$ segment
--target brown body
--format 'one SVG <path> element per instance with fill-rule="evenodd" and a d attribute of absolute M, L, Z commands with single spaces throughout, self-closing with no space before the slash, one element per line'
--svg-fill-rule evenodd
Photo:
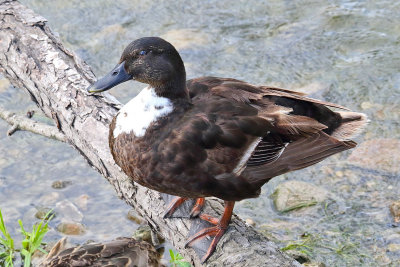
<path fill-rule="evenodd" d="M 213 196 L 226 200 L 239 200 L 258 196 L 262 185 L 275 176 L 289 171 L 303 168 L 316 163 L 333 154 L 354 147 L 355 143 L 347 140 L 354 134 L 354 124 L 364 124 L 365 118 L 364 114 L 345 112 L 333 112 L 327 106 L 343 108 L 337 105 L 308 98 L 299 93 L 271 87 L 255 86 L 237 80 L 208 77 L 204 77 L 186 82 L 191 102 L 179 99 L 174 102 L 174 112 L 150 125 L 143 137 L 137 138 L 132 134 L 122 134 L 114 139 L 113 134 L 115 118 L 110 126 L 110 146 L 114 159 L 126 174 L 142 185 L 164 193 L 193 198 Z M 234 171 L 249 147 L 262 138 L 241 170 Z"/>

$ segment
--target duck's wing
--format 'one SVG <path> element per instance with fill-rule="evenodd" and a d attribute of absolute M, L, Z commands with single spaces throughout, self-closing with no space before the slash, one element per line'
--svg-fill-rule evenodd
<path fill-rule="evenodd" d="M 348 109 L 339 105 L 306 97 L 304 94 L 284 89 L 264 86 L 255 86 L 238 80 L 210 77 L 202 77 L 188 82 L 189 91 L 193 100 L 197 101 L 204 95 L 210 94 L 251 106 L 257 110 L 257 117 L 267 120 L 272 127 L 260 140 L 257 145 L 248 149 L 253 149 L 242 168 L 241 176 L 246 177 L 247 181 L 261 185 L 273 177 L 289 171 L 300 169 L 316 163 L 336 153 L 352 148 L 356 145 L 353 141 L 347 141 L 356 135 L 366 125 L 367 119 L 364 114 L 352 112 L 335 112 L 326 107 L 332 107 L 342 109 Z"/>
<path fill-rule="evenodd" d="M 365 114 L 347 111 L 348 108 L 336 104 L 307 97 L 302 93 L 297 92 L 285 89 L 265 86 L 257 86 L 238 80 L 226 78 L 206 77 L 202 77 L 187 81 L 187 86 L 192 99 L 200 98 L 204 95 L 210 94 L 250 105 L 258 110 L 258 116 L 268 119 L 271 123 L 282 131 L 286 132 L 292 135 L 313 133 L 319 130 L 322 130 L 329 135 L 340 140 L 348 140 L 360 133 L 368 121 Z M 332 107 L 346 111 L 333 111 L 327 107 Z M 314 129 L 307 129 L 309 127 Z"/>
<path fill-rule="evenodd" d="M 294 91 L 275 87 L 254 85 L 238 80 L 230 78 L 206 77 L 202 77 L 190 80 L 186 83 L 192 98 L 203 93 L 210 91 L 214 94 L 244 102 L 250 103 L 248 102 L 256 101 L 268 96 L 272 97 L 273 96 L 281 97 L 303 101 L 346 110 L 350 110 L 349 109 L 340 105 L 307 97 L 304 93 Z"/>

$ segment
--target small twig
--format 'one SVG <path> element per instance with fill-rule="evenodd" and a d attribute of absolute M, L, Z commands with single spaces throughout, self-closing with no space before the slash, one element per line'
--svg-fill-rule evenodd
<path fill-rule="evenodd" d="M 17 124 L 16 124 L 12 125 L 12 127 L 7 131 L 7 135 L 10 136 L 15 133 L 15 132 L 19 130 L 19 125 Z"/>
<path fill-rule="evenodd" d="M 24 116 L 18 115 L 9 111 L 5 110 L 4 108 L 0 107 L 0 117 L 12 126 L 7 132 L 7 135 L 10 136 L 14 133 L 19 130 L 23 130 L 42 135 L 43 136 L 58 140 L 64 142 L 66 141 L 65 135 L 58 130 L 55 126 L 51 126 L 43 123 L 38 122 Z"/>

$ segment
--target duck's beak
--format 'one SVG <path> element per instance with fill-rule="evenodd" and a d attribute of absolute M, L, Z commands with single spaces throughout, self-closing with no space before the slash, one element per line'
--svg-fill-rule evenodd
<path fill-rule="evenodd" d="M 132 79 L 132 75 L 129 75 L 124 68 L 125 62 L 124 60 L 123 62 L 119 64 L 109 73 L 104 77 L 98 80 L 93 84 L 87 88 L 88 93 L 93 93 L 100 92 L 108 90 L 117 85 L 128 80 Z"/>

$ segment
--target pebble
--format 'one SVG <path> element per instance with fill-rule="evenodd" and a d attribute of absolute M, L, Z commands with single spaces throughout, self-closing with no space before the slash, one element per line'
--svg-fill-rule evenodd
<path fill-rule="evenodd" d="M 45 207 L 38 207 L 37 210 L 36 214 L 35 212 L 35 216 L 37 219 L 41 219 L 41 220 L 45 219 L 46 214 L 50 213 L 48 214 L 50 215 L 46 217 L 49 217 L 53 215 L 54 218 L 55 214 L 54 211 L 51 211 L 52 209 Z"/>
<path fill-rule="evenodd" d="M 38 201 L 39 204 L 45 206 L 51 206 L 60 198 L 60 194 L 57 192 L 51 192 L 51 193 L 41 196 Z"/>
<path fill-rule="evenodd" d="M 84 234 L 86 230 L 83 224 L 74 222 L 61 222 L 57 227 L 57 231 L 58 231 L 66 235 L 80 235 Z"/>
<path fill-rule="evenodd" d="M 129 210 L 127 214 L 127 218 L 132 221 L 139 225 L 144 223 L 145 220 L 133 209 L 132 209 L 130 210 Z"/>
<path fill-rule="evenodd" d="M 54 181 L 52 184 L 52 188 L 57 189 L 61 189 L 65 188 L 73 183 L 70 181 L 65 181 L 57 180 L 59 181 Z"/>
<path fill-rule="evenodd" d="M 390 206 L 390 211 L 393 217 L 394 217 L 394 221 L 397 223 L 399 223 L 400 221 L 400 200 L 398 201 L 393 202 Z"/>
<path fill-rule="evenodd" d="M 342 178 L 344 174 L 343 173 L 342 171 L 336 171 L 335 173 L 337 177 L 338 177 Z"/>
<path fill-rule="evenodd" d="M 376 186 L 376 182 L 374 181 L 370 181 L 366 182 L 367 187 L 370 189 L 371 189 Z"/>
<path fill-rule="evenodd" d="M 369 109 L 373 107 L 373 104 L 371 102 L 365 101 L 367 102 L 362 102 L 361 104 L 361 108 L 364 110 Z"/>
<path fill-rule="evenodd" d="M 75 202 L 78 207 L 82 210 L 87 210 L 87 206 L 89 198 L 89 196 L 85 194 L 83 194 L 76 198 Z"/>
<path fill-rule="evenodd" d="M 400 251 L 400 244 L 390 244 L 387 246 L 387 250 L 390 252 L 396 252 Z"/>
<path fill-rule="evenodd" d="M 251 226 L 255 226 L 257 224 L 254 222 L 255 221 L 250 218 L 248 218 L 245 220 L 246 224 L 247 224 Z"/>

